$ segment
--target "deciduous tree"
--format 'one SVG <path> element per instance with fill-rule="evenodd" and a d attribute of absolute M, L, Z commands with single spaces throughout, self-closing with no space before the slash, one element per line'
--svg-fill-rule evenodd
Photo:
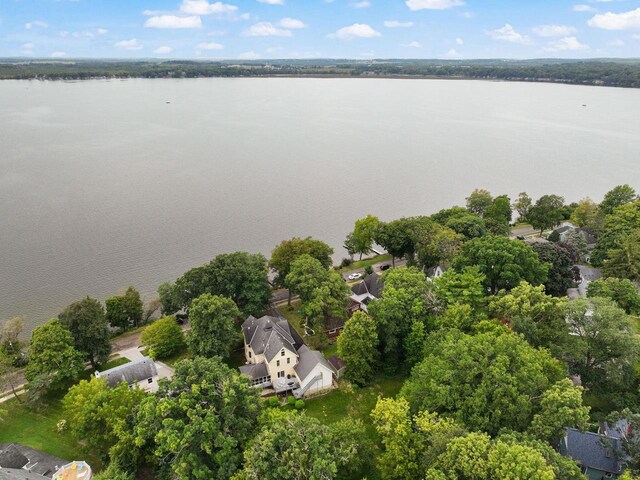
<path fill-rule="evenodd" d="M 360 254 L 360 259 L 362 259 L 362 255 L 370 252 L 376 236 L 377 230 L 380 224 L 380 220 L 376 217 L 372 215 L 368 215 L 365 217 L 356 221 L 352 237 L 354 245 L 354 252 Z"/>
<path fill-rule="evenodd" d="M 180 350 L 184 345 L 184 335 L 181 328 L 176 322 L 174 317 L 169 316 L 159 319 L 145 328 L 141 336 L 141 342 L 149 348 L 149 357 L 156 359 L 160 359 L 168 357 Z"/>
<path fill-rule="evenodd" d="M 634 189 L 627 184 L 617 186 L 605 194 L 603 201 L 599 205 L 600 210 L 607 215 L 613 213 L 616 208 L 622 205 L 628 204 L 637 199 L 637 195 Z"/>
<path fill-rule="evenodd" d="M 481 189 L 475 189 L 466 199 L 467 210 L 472 213 L 481 216 L 479 217 L 484 217 L 487 212 L 490 208 L 493 202 L 493 198 L 491 194 L 487 190 Z"/>
<path fill-rule="evenodd" d="M 544 195 L 538 199 L 534 206 L 530 207 L 527 217 L 528 222 L 541 233 L 546 229 L 552 228 L 559 224 L 563 219 L 564 198 L 557 195 Z"/>
<path fill-rule="evenodd" d="M 601 297 L 610 299 L 617 303 L 626 313 L 634 315 L 640 315 L 640 290 L 637 285 L 627 279 L 607 278 L 593 281 L 589 283 L 587 290 L 587 296 L 591 298 L 596 297 Z"/>
<path fill-rule="evenodd" d="M 569 252 L 561 244 L 553 243 L 537 243 L 532 245 L 533 249 L 542 263 L 550 265 L 547 275 L 547 279 L 544 283 L 546 288 L 546 292 L 554 296 L 565 296 L 568 289 L 574 285 L 572 268 L 574 264 L 573 259 Z"/>
<path fill-rule="evenodd" d="M 368 315 L 363 312 L 356 312 L 346 323 L 343 331 L 337 340 L 338 354 L 347 364 L 345 372 L 345 377 L 358 384 L 363 385 L 367 383 L 374 375 L 377 369 L 378 337 L 375 323 Z"/>
<path fill-rule="evenodd" d="M 513 205 L 513 207 L 517 212 L 519 216 L 518 219 L 519 222 L 526 222 L 528 214 L 533 204 L 531 197 L 525 192 L 521 192 L 516 200 Z"/>
<path fill-rule="evenodd" d="M 88 360 L 94 368 L 99 364 L 106 363 L 111 351 L 111 346 L 108 326 L 105 316 L 105 312 L 102 304 L 95 299 L 87 297 L 68 306 L 58 316 L 60 323 L 66 327 L 72 333 L 74 340 L 74 344 L 77 350 L 83 352 Z"/>
<path fill-rule="evenodd" d="M 194 355 L 206 357 L 219 356 L 223 358 L 228 357 L 238 340 L 238 336 L 235 321 L 240 315 L 239 309 L 231 299 L 219 296 L 204 294 L 194 300 L 189 311 L 189 319 L 191 328 L 187 336 L 187 341 Z"/>
<path fill-rule="evenodd" d="M 622 242 L 619 247 L 609 251 L 608 255 L 609 259 L 603 264 L 603 273 L 609 277 L 624 278 L 636 281 L 640 281 L 640 228 L 625 238 Z"/>

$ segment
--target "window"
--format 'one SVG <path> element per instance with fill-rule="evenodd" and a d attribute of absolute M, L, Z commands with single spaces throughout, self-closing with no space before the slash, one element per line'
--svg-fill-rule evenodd
<path fill-rule="evenodd" d="M 287 364 L 291 364 L 290 363 L 291 358 L 289 356 L 287 359 Z"/>
<path fill-rule="evenodd" d="M 285 373 L 284 371 L 280 371 L 277 373 L 277 377 L 279 378 L 283 378 L 285 377 Z"/>
<path fill-rule="evenodd" d="M 148 381 L 149 385 L 150 384 L 153 382 L 153 378 L 149 378 Z"/>
<path fill-rule="evenodd" d="M 284 348 L 281 352 L 281 356 L 284 356 L 285 355 L 285 351 Z"/>
<path fill-rule="evenodd" d="M 252 354 L 250 350 L 248 353 L 248 357 L 251 358 L 252 356 Z"/>
<path fill-rule="evenodd" d="M 280 360 L 277 360 L 276 365 L 278 368 L 280 365 Z"/>
<path fill-rule="evenodd" d="M 335 334 L 337 331 L 337 329 L 331 329 L 329 332 L 329 334 Z"/>

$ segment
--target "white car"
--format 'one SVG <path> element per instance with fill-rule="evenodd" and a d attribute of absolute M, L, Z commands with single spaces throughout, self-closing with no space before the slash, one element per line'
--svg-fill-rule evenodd
<path fill-rule="evenodd" d="M 350 274 L 348 277 L 349 280 L 354 280 L 358 279 L 362 277 L 362 274 L 360 273 L 352 273 L 354 274 Z"/>

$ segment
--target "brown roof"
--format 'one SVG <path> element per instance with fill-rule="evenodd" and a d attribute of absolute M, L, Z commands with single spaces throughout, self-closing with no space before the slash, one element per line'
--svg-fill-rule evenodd
<path fill-rule="evenodd" d="M 328 360 L 331 365 L 337 370 L 340 370 L 346 366 L 346 362 L 337 356 L 338 355 L 332 355 Z"/>

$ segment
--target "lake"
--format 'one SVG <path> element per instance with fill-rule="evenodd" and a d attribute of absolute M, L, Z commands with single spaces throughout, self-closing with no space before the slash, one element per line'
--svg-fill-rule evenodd
<path fill-rule="evenodd" d="M 525 190 L 535 197 L 548 193 L 562 194 L 570 202 L 589 195 L 598 202 L 611 187 L 626 182 L 640 188 L 640 90 L 537 84 L 439 80 L 258 78 L 250 79 L 138 80 L 64 82 L 0 81 L 0 320 L 24 314 L 29 330 L 87 294 L 103 299 L 133 284 L 150 299 L 159 283 L 173 280 L 189 268 L 205 263 L 218 253 L 242 250 L 267 254 L 284 238 L 312 235 L 334 246 L 336 261 L 347 254 L 340 246 L 355 220 L 371 212 L 384 220 L 430 213 L 455 204 L 463 205 L 466 197 L 476 186 L 513 196 Z"/>

